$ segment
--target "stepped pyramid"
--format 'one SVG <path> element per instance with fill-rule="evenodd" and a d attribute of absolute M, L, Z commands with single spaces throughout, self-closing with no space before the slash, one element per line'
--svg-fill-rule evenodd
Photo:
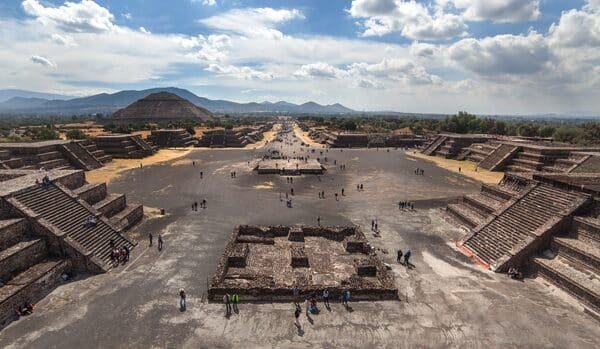
<path fill-rule="evenodd" d="M 133 121 L 154 122 L 191 119 L 202 120 L 207 120 L 213 118 L 213 114 L 205 108 L 199 107 L 188 101 L 172 93 L 164 92 L 157 92 L 149 95 L 133 103 L 126 107 L 115 112 L 112 117 L 111 121 Z"/>

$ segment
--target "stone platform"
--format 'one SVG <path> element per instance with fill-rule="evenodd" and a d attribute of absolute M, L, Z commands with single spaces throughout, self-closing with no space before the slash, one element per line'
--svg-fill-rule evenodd
<path fill-rule="evenodd" d="M 274 174 L 289 175 L 312 174 L 323 174 L 327 169 L 315 159 L 300 160 L 296 159 L 266 159 L 259 162 L 254 169 L 259 174 Z"/>
<path fill-rule="evenodd" d="M 360 228 L 355 227 L 287 226 L 262 227 L 258 226 L 238 226 L 233 233 L 215 273 L 208 291 L 209 300 L 219 301 L 226 292 L 240 294 L 246 300 L 290 301 L 293 297 L 292 289 L 299 286 L 303 297 L 313 292 L 320 294 L 323 289 L 328 289 L 333 298 L 339 297 L 344 289 L 350 290 L 353 299 L 366 300 L 397 300 L 398 296 L 393 276 L 383 263 L 373 252 Z"/>

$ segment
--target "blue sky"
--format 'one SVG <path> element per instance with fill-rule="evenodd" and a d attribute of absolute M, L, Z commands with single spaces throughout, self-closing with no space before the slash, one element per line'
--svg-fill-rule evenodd
<path fill-rule="evenodd" d="M 386 110 L 453 113 L 459 110 L 490 114 L 584 111 L 600 114 L 600 0 L 375 0 L 333 1 L 123 0 L 6 0 L 0 3 L 0 45 L 8 49 L 0 51 L 0 88 L 16 88 L 78 95 L 162 86 L 174 86 L 186 88 L 202 96 L 240 101 L 285 100 L 296 102 L 311 100 L 326 104 L 338 102 L 360 110 Z"/>

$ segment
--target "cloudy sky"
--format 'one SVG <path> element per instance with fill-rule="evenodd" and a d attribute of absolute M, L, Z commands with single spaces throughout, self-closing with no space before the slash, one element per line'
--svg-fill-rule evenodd
<path fill-rule="evenodd" d="M 385 110 L 452 113 L 458 110 L 490 114 L 564 112 L 578 111 L 600 113 L 600 0 L 318 0 L 249 1 L 243 0 L 72 0 L 1 0 L 0 6 L 0 87 L 78 95 L 165 86 L 186 88 L 201 96 L 239 101 L 279 101 L 304 102 L 310 100 L 326 104 L 338 102 L 358 110 Z"/>

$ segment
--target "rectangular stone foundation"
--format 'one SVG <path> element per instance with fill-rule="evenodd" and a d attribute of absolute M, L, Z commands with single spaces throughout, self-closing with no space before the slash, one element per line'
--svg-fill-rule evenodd
<path fill-rule="evenodd" d="M 234 231 L 208 288 L 208 297 L 210 301 L 220 301 L 225 293 L 236 293 L 245 301 L 291 301 L 293 297 L 292 289 L 296 286 L 300 287 L 302 296 L 315 292 L 319 293 L 327 287 L 333 299 L 339 297 L 344 289 L 350 290 L 353 300 L 398 300 L 398 295 L 393 276 L 380 259 L 374 254 L 361 230 L 357 227 L 337 227 L 301 226 L 238 226 Z"/>

